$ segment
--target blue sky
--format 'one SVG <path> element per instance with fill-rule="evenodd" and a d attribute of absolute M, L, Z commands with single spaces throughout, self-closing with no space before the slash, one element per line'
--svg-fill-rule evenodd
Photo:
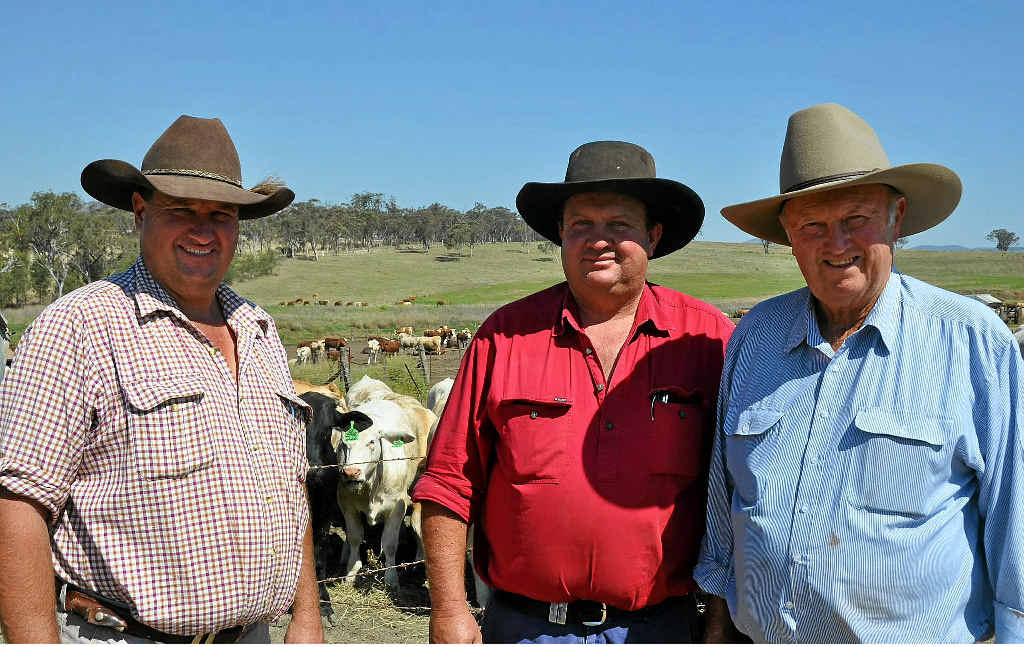
<path fill-rule="evenodd" d="M 514 208 L 515 196 L 524 181 L 560 181 L 570 151 L 587 140 L 618 139 L 640 143 L 654 155 L 660 176 L 682 181 L 698 191 L 707 206 L 704 240 L 742 241 L 750 238 L 720 217 L 721 207 L 778 193 L 778 158 L 790 113 L 811 105 L 832 100 L 853 109 L 875 127 L 893 164 L 931 161 L 952 167 L 964 181 L 964 196 L 955 214 L 938 227 L 913 237 L 911 243 L 989 246 L 983 235 L 1000 226 L 1024 234 L 1024 220 L 1016 206 L 1021 178 L 1024 3 L 861 2 L 838 7 L 821 3 L 757 2 L 713 3 L 655 2 L 509 3 L 142 3 L 11 3 L 5 7 L 0 48 L 4 100 L 0 102 L 0 201 L 19 205 L 36 190 L 81 191 L 78 174 L 92 159 L 117 158 L 138 165 L 150 144 L 181 113 L 222 118 L 238 146 L 247 186 L 271 172 L 285 179 L 299 197 L 340 203 L 359 191 L 382 191 L 408 207 L 437 201 L 464 210 L 477 202 Z"/>

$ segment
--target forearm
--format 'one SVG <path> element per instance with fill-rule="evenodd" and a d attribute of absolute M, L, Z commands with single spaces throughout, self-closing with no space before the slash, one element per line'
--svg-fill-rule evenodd
<path fill-rule="evenodd" d="M 28 643 L 33 642 L 60 643 L 56 620 L 56 607 L 53 571 L 46 511 L 38 504 L 0 489 L 0 618 L 5 640 L 10 643 Z"/>
<path fill-rule="evenodd" d="M 705 630 L 704 643 L 727 643 L 746 642 L 746 640 L 740 640 L 740 634 L 731 620 L 729 609 L 726 600 L 720 597 L 712 595 L 707 600 L 705 611 Z"/>
<path fill-rule="evenodd" d="M 423 501 L 423 539 L 430 585 L 431 606 L 434 610 L 441 611 L 456 609 L 460 610 L 466 607 L 465 573 L 467 524 L 452 511 L 434 502 Z"/>
<path fill-rule="evenodd" d="M 292 607 L 292 617 L 286 637 L 286 642 L 299 642 L 303 643 L 322 642 L 323 638 L 319 609 L 318 589 L 315 570 L 315 557 L 313 547 L 311 525 L 308 525 L 303 539 L 302 556 L 302 562 L 295 596 Z"/>

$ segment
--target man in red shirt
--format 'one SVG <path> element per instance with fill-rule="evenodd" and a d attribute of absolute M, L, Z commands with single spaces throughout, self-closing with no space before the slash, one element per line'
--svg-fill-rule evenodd
<path fill-rule="evenodd" d="M 714 410 L 725 347 L 734 326 L 719 310 L 686 295 L 646 282 L 648 260 L 678 250 L 690 241 L 703 223 L 704 207 L 699 197 L 684 184 L 656 177 L 654 162 L 647 150 L 626 142 L 595 142 L 579 147 L 570 157 L 565 183 L 526 183 L 516 201 L 525 222 L 560 247 L 565 282 L 498 309 L 481 327 L 467 351 L 433 441 L 426 471 L 413 493 L 424 505 L 423 524 L 432 602 L 430 637 L 432 642 L 571 642 L 583 639 L 612 642 L 690 642 L 696 615 L 692 574 L 704 529 L 705 479 L 714 421 Z M 475 568 L 495 590 L 480 630 L 465 604 L 464 558 L 468 523 L 475 523 Z"/>

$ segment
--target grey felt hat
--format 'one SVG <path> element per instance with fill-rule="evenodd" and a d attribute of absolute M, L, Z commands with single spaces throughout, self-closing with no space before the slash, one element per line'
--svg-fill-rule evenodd
<path fill-rule="evenodd" d="M 554 183 L 528 182 L 522 188 L 516 198 L 517 208 L 524 221 L 540 234 L 557 245 L 562 245 L 557 229 L 564 202 L 577 193 L 604 192 L 624 194 L 639 200 L 646 205 L 648 218 L 662 224 L 662 236 L 651 258 L 663 256 L 681 248 L 691 241 L 700 229 L 704 218 L 704 204 L 698 195 L 687 186 L 675 181 L 656 177 L 655 161 L 648 151 L 632 143 L 616 141 L 600 141 L 583 144 L 570 155 L 564 182 Z"/>
<path fill-rule="evenodd" d="M 875 184 L 889 185 L 905 196 L 907 205 L 901 228 L 901 236 L 911 235 L 936 226 L 951 214 L 960 200 L 962 185 L 956 173 L 943 166 L 924 162 L 892 167 L 876 133 L 862 118 L 839 104 L 827 103 L 800 110 L 790 117 L 780 164 L 780 195 L 725 207 L 721 212 L 724 217 L 742 230 L 756 237 L 784 245 L 790 244 L 778 219 L 784 202 L 795 197 L 854 185 Z"/>

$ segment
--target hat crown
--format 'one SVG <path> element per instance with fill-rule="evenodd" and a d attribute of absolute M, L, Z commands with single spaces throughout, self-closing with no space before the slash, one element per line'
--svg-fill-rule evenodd
<path fill-rule="evenodd" d="M 241 187 L 241 176 L 240 161 L 234 145 L 223 123 L 215 118 L 208 119 L 182 115 L 155 141 L 144 157 L 141 167 L 142 174 L 158 171 L 192 171 L 215 176 L 229 180 Z"/>
<path fill-rule="evenodd" d="M 565 182 L 580 182 L 617 179 L 652 178 L 656 177 L 655 163 L 650 153 L 640 146 L 631 143 L 618 141 L 598 141 L 581 145 L 570 155 L 565 178 Z"/>
<path fill-rule="evenodd" d="M 833 103 L 814 106 L 797 112 L 790 116 L 780 164 L 780 193 L 785 193 L 890 167 L 889 160 L 875 132 L 862 118 L 843 106 Z"/>

